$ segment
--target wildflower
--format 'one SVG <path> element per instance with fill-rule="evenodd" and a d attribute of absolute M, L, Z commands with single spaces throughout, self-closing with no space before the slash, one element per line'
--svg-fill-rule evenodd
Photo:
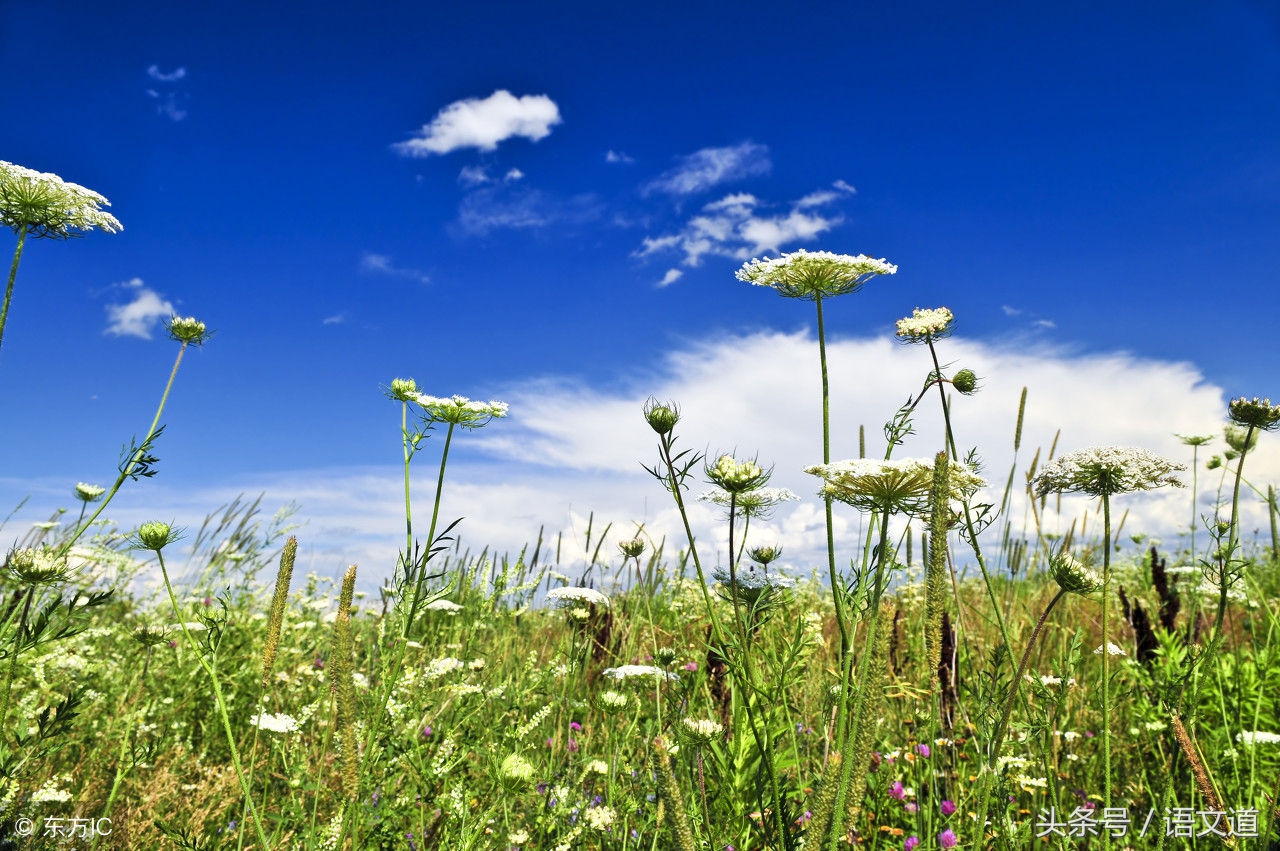
<path fill-rule="evenodd" d="M 869 459 L 854 459 L 803 468 L 807 472 L 825 480 L 818 496 L 831 498 L 865 511 L 882 510 L 921 514 L 929 510 L 935 465 L 932 460 L 908 459 L 893 461 L 880 461 Z M 962 500 L 987 484 L 966 465 L 951 460 L 947 486 L 952 499 Z"/>
<path fill-rule="evenodd" d="M 79 500 L 88 503 L 96 501 L 104 495 L 107 489 L 100 486 L 79 482 L 75 487 L 75 497 Z"/>
<path fill-rule="evenodd" d="M 200 346 L 210 338 L 212 332 L 206 332 L 206 324 L 193 317 L 181 318 L 173 315 L 165 326 L 171 340 L 185 344 Z"/>
<path fill-rule="evenodd" d="M 1175 434 L 1181 441 L 1185 445 L 1196 447 L 1206 445 L 1214 439 L 1213 435 L 1200 436 Z"/>
<path fill-rule="evenodd" d="M 723 733 L 723 727 L 720 723 L 713 720 L 701 719 L 695 719 L 684 717 L 681 723 L 681 730 L 688 742 L 695 745 L 705 745 Z"/>
<path fill-rule="evenodd" d="M 286 714 L 276 714 L 263 713 L 250 717 L 249 723 L 260 729 L 283 734 L 294 732 L 299 728 L 299 722 L 294 718 Z"/>
<path fill-rule="evenodd" d="M 926 744 L 921 743 L 916 746 L 915 750 L 917 754 L 924 758 L 929 758 L 931 754 L 930 747 Z"/>
<path fill-rule="evenodd" d="M 455 614 L 462 610 L 462 606 L 451 601 L 442 599 L 432 601 L 432 602 L 426 605 L 425 609 L 432 611 L 443 611 L 450 614 Z"/>
<path fill-rule="evenodd" d="M 1186 469 L 1185 465 L 1173 462 L 1145 449 L 1124 447 L 1093 447 L 1070 452 L 1050 462 L 1033 478 L 1033 486 L 1037 497 L 1054 492 L 1078 492 L 1097 496 L 1153 489 L 1167 484 L 1183 488 L 1182 482 L 1172 473 Z"/>
<path fill-rule="evenodd" d="M 403 403 L 412 402 L 416 402 L 419 392 L 415 380 L 411 378 L 407 379 L 396 378 L 392 380 L 391 384 L 387 389 L 387 394 L 389 398 Z"/>
<path fill-rule="evenodd" d="M 1237 740 L 1243 744 L 1251 746 L 1258 744 L 1280 744 L 1280 734 L 1263 731 L 1242 731 L 1236 735 Z"/>
<path fill-rule="evenodd" d="M 906 792 L 903 784 L 899 781 L 894 781 L 887 793 L 892 797 L 898 800 L 903 800 L 906 796 Z"/>
<path fill-rule="evenodd" d="M 643 539 L 637 538 L 618 542 L 618 547 L 620 551 L 625 558 L 634 558 L 638 559 L 643 553 L 646 547 L 646 543 Z"/>
<path fill-rule="evenodd" d="M 131 636 L 142 645 L 148 649 L 159 645 L 168 639 L 168 632 L 164 627 L 152 626 L 141 626 L 134 629 Z"/>
<path fill-rule="evenodd" d="M 1260 399 L 1256 397 L 1249 399 L 1245 397 L 1230 400 L 1228 408 L 1228 417 L 1237 424 L 1259 430 L 1270 431 L 1280 428 L 1280 405 L 1274 407 L 1269 398 Z"/>
<path fill-rule="evenodd" d="M 938 843 L 940 848 L 946 849 L 955 847 L 959 844 L 959 839 L 953 830 L 949 828 L 938 834 Z"/>
<path fill-rule="evenodd" d="M 691 672 L 696 672 L 698 669 L 698 663 L 691 661 L 686 663 L 683 667 L 684 670 Z"/>
<path fill-rule="evenodd" d="M 974 395 L 979 388 L 980 384 L 978 377 L 971 369 L 963 369 L 956 372 L 951 380 L 951 384 L 957 391 L 963 395 L 968 396 Z"/>
<path fill-rule="evenodd" d="M 661 405 L 653 396 L 644 404 L 643 413 L 646 420 L 656 433 L 660 435 L 665 435 L 671 432 L 679 419 L 679 411 L 677 406 L 673 401 Z"/>
<path fill-rule="evenodd" d="M 504 759 L 498 768 L 498 782 L 507 793 L 514 794 L 524 791 L 532 780 L 535 770 L 529 760 L 519 754 L 511 754 Z"/>
<path fill-rule="evenodd" d="M 664 678 L 671 680 L 679 680 L 678 675 L 672 672 L 668 672 L 659 667 L 647 665 L 624 665 L 620 667 L 604 669 L 603 675 L 622 681 L 629 679 L 645 677 Z"/>
<path fill-rule="evenodd" d="M 1113 656 L 1127 656 L 1127 653 L 1121 648 L 1114 643 L 1108 642 L 1106 646 L 1108 655 Z M 1094 655 L 1101 655 L 1103 652 L 1103 646 L 1099 645 L 1094 651 Z"/>
<path fill-rule="evenodd" d="M 604 806 L 587 809 L 583 815 L 589 827 L 602 832 L 609 830 L 616 819 L 616 814 L 613 808 Z"/>
<path fill-rule="evenodd" d="M 699 495 L 698 500 L 715 504 L 727 508 L 732 505 L 738 516 L 749 517 L 764 517 L 775 507 L 784 502 L 800 500 L 798 496 L 786 488 L 761 488 L 732 495 L 726 490 L 714 488 Z"/>
<path fill-rule="evenodd" d="M 546 595 L 547 600 L 563 603 L 576 603 L 597 604 L 605 607 L 609 607 L 609 598 L 604 594 L 596 590 L 582 587 L 571 586 L 552 589 Z"/>
<path fill-rule="evenodd" d="M 944 307 L 936 309 L 913 309 L 913 316 L 897 320 L 896 325 L 898 338 L 907 343 L 926 342 L 943 338 L 949 334 L 954 317 L 949 308 Z"/>
<path fill-rule="evenodd" d="M 587 773 L 593 773 L 603 775 L 607 775 L 609 772 L 609 765 L 605 761 L 597 759 L 589 762 L 586 767 Z"/>
<path fill-rule="evenodd" d="M 738 280 L 760 286 L 769 286 L 785 297 L 814 300 L 856 292 L 868 280 L 875 275 L 896 273 L 898 267 L 882 259 L 877 260 L 864 255 L 839 255 L 826 251 L 808 252 L 802 249 L 791 253 L 783 253 L 776 259 L 753 260 L 743 265 L 736 274 Z"/>
<path fill-rule="evenodd" d="M 1049 571 L 1062 590 L 1068 592 L 1085 596 L 1099 590 L 1103 585 L 1102 577 L 1094 570 L 1064 551 L 1054 555 L 1050 559 Z"/>
<path fill-rule="evenodd" d="M 708 479 L 730 494 L 739 494 L 757 489 L 766 483 L 771 472 L 763 469 L 753 460 L 739 461 L 729 454 L 720 455 L 715 465 L 706 467 L 705 472 Z"/>
<path fill-rule="evenodd" d="M 731 601 L 735 591 L 738 598 L 753 606 L 781 591 L 788 589 L 794 585 L 794 580 L 790 577 L 777 573 L 758 572 L 754 570 L 736 571 L 733 577 L 726 568 L 715 568 L 712 576 L 719 584 L 720 593 Z"/>
<path fill-rule="evenodd" d="M 957 806 L 952 800 L 943 800 L 940 806 L 940 811 L 943 816 L 950 816 L 956 811 Z"/>
<path fill-rule="evenodd" d="M 99 208 L 111 205 L 105 197 L 82 186 L 64 181 L 57 175 L 39 172 L 0 160 L 0 224 L 13 230 L 15 234 L 25 233 L 40 238 L 66 239 L 97 227 L 108 233 L 117 233 L 123 229 L 119 221 Z"/>
<path fill-rule="evenodd" d="M 158 521 L 143 523 L 138 529 L 133 538 L 133 546 L 138 549 L 146 549 L 158 552 L 179 538 L 179 532 L 173 529 L 170 524 Z"/>
<path fill-rule="evenodd" d="M 507 403 L 496 401 L 485 402 L 475 401 L 459 395 L 448 397 L 436 397 L 420 393 L 413 400 L 422 408 L 425 417 L 430 424 L 440 422 L 472 429 L 482 427 L 493 419 L 506 417 L 509 407 Z"/>
<path fill-rule="evenodd" d="M 525 844 L 529 841 L 529 837 L 528 833 L 522 830 L 509 833 L 508 840 L 513 846 L 521 846 Z"/>
<path fill-rule="evenodd" d="M 920 839 L 916 836 L 913 835 L 906 838 L 904 842 L 904 851 L 913 851 L 920 843 Z"/>
<path fill-rule="evenodd" d="M 297 545 L 297 536 L 291 536 L 282 549 L 269 618 L 267 638 L 264 646 L 262 684 L 264 691 L 268 686 L 271 673 L 276 659 L 287 602 L 290 583 L 296 557 Z"/>
<path fill-rule="evenodd" d="M 57 555 L 55 550 L 43 546 L 38 548 L 16 548 L 8 553 L 7 566 L 12 575 L 20 581 L 32 586 L 50 586 L 66 581 L 70 575 L 66 557 Z"/>
<path fill-rule="evenodd" d="M 782 551 L 782 546 L 771 545 L 753 548 L 747 552 L 748 557 L 754 562 L 764 567 L 781 557 Z"/>

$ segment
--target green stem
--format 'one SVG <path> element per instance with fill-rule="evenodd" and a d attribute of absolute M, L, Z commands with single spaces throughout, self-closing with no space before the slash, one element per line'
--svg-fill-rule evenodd
<path fill-rule="evenodd" d="M 840 635 L 840 660 L 851 651 L 847 620 L 843 605 L 843 596 L 836 566 L 834 541 L 832 500 L 828 497 L 824 499 L 829 576 L 834 601 L 837 624 Z M 825 341 L 825 329 L 822 299 L 819 294 L 815 299 L 820 360 L 822 392 L 823 442 L 823 464 L 830 464 L 830 422 L 829 381 Z"/>
<path fill-rule="evenodd" d="M 1104 492 L 1102 498 L 1104 513 L 1102 615 L 1102 656 L 1103 666 L 1102 691 L 1104 775 L 1104 806 L 1110 810 L 1112 803 L 1111 741 L 1110 724 L 1110 682 L 1109 606 L 1111 535 L 1111 519 L 1108 493 Z M 1109 847 L 1109 832 L 1103 832 L 1103 848 Z"/>
<path fill-rule="evenodd" d="M 995 767 L 998 752 L 1003 740 L 1021 684 L 1024 675 L 1037 640 L 1052 610 L 1067 592 L 1060 589 L 1043 612 L 1036 625 L 1016 671 L 1001 719 L 993 737 L 991 755 L 988 763 L 991 768 Z"/>
<path fill-rule="evenodd" d="M 11 694 L 11 686 L 15 676 L 23 641 L 27 628 L 26 626 L 32 599 L 35 594 L 35 588 L 30 587 L 26 588 L 26 597 L 12 652 L 11 661 L 5 680 L 3 690 L 3 697 L 0 701 L 0 732 L 2 732 L 7 720 Z"/>
<path fill-rule="evenodd" d="M 216 673 L 216 650 L 214 650 L 214 665 L 206 661 L 185 623 L 170 581 L 161 551 L 156 550 L 165 585 L 175 616 L 186 639 L 199 664 L 210 678 L 214 690 L 216 703 L 227 740 L 235 770 L 260 844 L 263 851 L 269 851 L 271 846 L 263 829 L 258 811 L 253 802 L 251 792 L 240 759 L 223 694 Z"/>
<path fill-rule="evenodd" d="M 17 272 L 24 246 L 27 231 L 24 226 L 18 233 L 18 241 L 8 278 L 7 286 L 2 308 L 0 308 L 0 345 L 2 345 L 3 335 L 12 298 Z"/>

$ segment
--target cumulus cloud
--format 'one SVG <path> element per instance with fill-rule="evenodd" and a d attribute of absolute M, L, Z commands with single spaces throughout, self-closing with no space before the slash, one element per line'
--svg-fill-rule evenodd
<path fill-rule="evenodd" d="M 140 277 L 116 285 L 133 293 L 132 299 L 125 304 L 106 305 L 108 324 L 104 333 L 115 336 L 131 336 L 143 339 L 151 339 L 152 332 L 161 321 L 175 314 L 174 305 L 146 286 Z"/>
<path fill-rule="evenodd" d="M 844 221 L 840 215 L 822 212 L 820 208 L 839 199 L 843 193 L 823 191 L 808 195 L 792 204 L 787 212 L 767 213 L 768 205 L 750 193 L 735 193 L 705 205 L 698 214 L 689 219 L 677 233 L 645 238 L 634 255 L 641 258 L 673 251 L 684 252 L 683 266 L 699 266 L 706 255 L 745 260 L 766 251 L 776 251 L 789 244 L 809 239 L 834 227 Z"/>
<path fill-rule="evenodd" d="M 476 148 L 482 151 L 493 151 L 503 141 L 517 136 L 537 142 L 549 135 L 552 127 L 562 122 L 558 107 L 547 95 L 526 95 L 518 98 L 506 90 L 498 90 L 486 98 L 467 98 L 447 105 L 411 139 L 392 145 L 394 150 L 405 156 L 424 157 L 466 148 Z"/>
<path fill-rule="evenodd" d="M 677 196 L 684 196 L 700 193 L 723 183 L 766 174 L 772 169 L 767 146 L 747 141 L 733 146 L 704 148 L 692 154 L 682 157 L 676 167 L 660 175 L 642 188 L 642 194 L 662 193 Z"/>
<path fill-rule="evenodd" d="M 800 470 L 822 458 L 820 381 L 815 340 L 810 332 L 718 336 L 673 352 L 659 368 L 626 374 L 600 388 L 554 375 L 476 394 L 510 401 L 511 417 L 454 440 L 442 513 L 446 518 L 466 517 L 459 528 L 463 548 L 515 553 L 544 527 L 544 559 L 558 532 L 564 531 L 562 562 L 569 569 L 591 555 L 581 548 L 589 512 L 597 529 L 614 524 L 603 554 L 641 522 L 656 541 L 666 537 L 668 554 L 685 543 L 683 528 L 669 497 L 639 466 L 655 460 L 655 438 L 639 412 L 649 394 L 681 404 L 681 444 L 714 452 L 735 450 L 776 466 L 771 484 L 789 488 L 803 498 L 751 527 L 752 543 L 782 543 L 786 565 L 802 573 L 825 564 L 825 525 L 815 479 Z M 1108 444 L 1140 446 L 1180 461 L 1190 461 L 1190 452 L 1173 434 L 1221 434 L 1225 395 L 1190 364 L 1142 359 L 1126 353 L 1082 355 L 1044 346 L 983 343 L 957 337 L 943 343 L 942 358 L 980 373 L 985 387 L 977 396 L 954 398 L 953 418 L 960 451 L 976 446 L 985 461 L 986 501 L 999 504 L 1010 470 L 1014 470 L 1013 534 L 1035 534 L 1025 498 L 1025 473 L 1038 447 L 1042 465 L 1058 431 L 1057 452 Z M 338 577 L 348 563 L 360 563 L 362 582 L 389 575 L 403 538 L 403 471 L 391 466 L 231 473 L 217 483 L 158 482 L 154 498 L 187 526 L 196 526 L 205 512 L 240 492 L 265 493 L 267 510 L 296 499 L 308 524 L 302 558 L 320 573 Z M 829 340 L 834 459 L 858 457 L 858 425 L 866 425 L 868 456 L 883 457 L 881 427 L 933 367 L 924 349 L 900 345 L 886 332 L 882 337 Z M 1175 541 L 1194 513 L 1188 489 L 1118 496 L 1113 505 L 1117 520 L 1128 509 L 1123 545 L 1132 554 L 1126 535 L 1137 531 Z M 894 457 L 931 457 L 943 444 L 936 398 L 929 397 L 916 410 L 915 429 Z M 691 501 L 691 521 L 707 564 L 723 563 L 728 535 L 719 509 Z M 1090 534 L 1101 528 L 1096 501 L 1068 497 L 1048 500 L 1044 531 L 1063 532 L 1086 515 Z M 35 494 L 29 514 L 38 521 L 65 495 L 66 481 L 35 482 L 0 479 L 0 498 Z M 858 552 L 863 521 L 852 509 L 836 506 L 835 527 L 838 563 L 845 564 Z M 1280 479 L 1280 439 L 1266 434 L 1248 462 L 1255 483 Z M 1252 497 L 1242 500 L 1245 533 L 1267 528 L 1266 505 Z M 424 455 L 413 467 L 413 484 L 420 495 L 434 490 L 434 462 Z M 1021 451 L 1015 467 L 1012 445 L 1021 387 L 1029 387 Z M 1201 475 L 1197 514 L 1211 513 L 1217 477 Z M 120 505 L 117 519 L 126 524 L 152 519 L 143 507 Z M 987 546 L 994 554 L 1003 523 L 992 528 Z M 960 562 L 972 562 L 965 547 L 956 547 Z M 1221 451 L 1221 439 L 1199 456 Z"/>
<path fill-rule="evenodd" d="M 360 265 L 361 272 L 374 273 L 413 280 L 425 284 L 430 282 L 429 276 L 417 269 L 398 267 L 392 262 L 392 258 L 387 255 L 370 252 L 366 252 L 362 257 Z"/>
<path fill-rule="evenodd" d="M 655 285 L 660 288 L 668 286 L 678 280 L 683 276 L 683 272 L 675 267 L 667 270 L 662 279 Z"/>

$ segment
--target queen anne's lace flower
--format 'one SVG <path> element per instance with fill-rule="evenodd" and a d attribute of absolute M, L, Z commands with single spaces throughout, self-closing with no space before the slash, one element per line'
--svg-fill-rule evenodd
<path fill-rule="evenodd" d="M 1109 446 L 1088 448 L 1072 451 L 1050 462 L 1034 476 L 1033 485 L 1037 497 L 1054 492 L 1079 492 L 1095 496 L 1153 489 L 1165 485 L 1184 487 L 1183 483 L 1172 473 L 1186 469 L 1185 465 L 1176 463 L 1145 449 Z"/>
<path fill-rule="evenodd" d="M 799 497 L 786 488 L 761 488 L 736 494 L 736 499 L 733 499 L 730 493 L 718 488 L 714 488 L 699 495 L 697 499 L 727 508 L 732 504 L 735 511 L 739 516 L 756 517 L 764 516 L 779 504 L 790 501 L 798 501 Z"/>
<path fill-rule="evenodd" d="M 603 832 L 610 829 L 616 819 L 616 813 L 613 808 L 605 806 L 588 808 L 584 813 L 584 818 L 589 827 L 595 830 Z"/>
<path fill-rule="evenodd" d="M 776 259 L 753 260 L 743 265 L 736 274 L 738 280 L 760 286 L 769 286 L 783 296 L 813 300 L 854 292 L 873 276 L 896 273 L 898 267 L 882 259 L 878 260 L 864 255 L 839 255 L 826 251 L 809 252 L 802 249 L 792 253 L 784 253 Z"/>
<path fill-rule="evenodd" d="M 506 417 L 509 407 L 508 403 L 497 401 L 482 402 L 471 400 L 464 396 L 436 397 L 420 393 L 414 399 L 422 409 L 428 421 L 453 424 L 472 429 L 483 426 L 493 419 Z"/>
<path fill-rule="evenodd" d="M 33 236 L 65 239 L 96 227 L 113 234 L 122 230 L 121 222 L 99 208 L 111 205 L 105 197 L 82 186 L 64 181 L 55 174 L 39 172 L 0 160 L 0 223 L 18 233 L 25 231 Z"/>
<path fill-rule="evenodd" d="M 1108 642 L 1106 648 L 1108 655 L 1113 656 L 1127 656 L 1127 653 L 1120 647 L 1114 643 Z M 1094 655 L 1101 655 L 1103 652 L 1103 646 L 1099 645 L 1094 651 Z"/>
<path fill-rule="evenodd" d="M 726 492 L 739 494 L 759 488 L 767 482 L 771 472 L 763 469 L 753 460 L 739 461 L 731 455 L 725 454 L 720 456 L 714 466 L 708 466 L 705 471 L 707 478 Z"/>
<path fill-rule="evenodd" d="M 552 589 L 547 592 L 546 598 L 550 601 L 565 603 L 578 603 L 595 604 L 607 607 L 609 603 L 609 598 L 601 592 L 590 588 L 572 586 Z"/>
<path fill-rule="evenodd" d="M 1229 418 L 1234 422 L 1244 426 L 1251 426 L 1259 430 L 1274 430 L 1280 427 L 1280 406 L 1273 406 L 1269 398 L 1261 399 L 1255 396 L 1251 399 L 1244 397 L 1240 397 L 1230 401 L 1228 408 Z"/>
<path fill-rule="evenodd" d="M 642 665 L 624 665 L 614 668 L 604 669 L 603 675 L 622 681 L 629 679 L 650 677 L 655 678 L 665 678 L 678 681 L 679 676 L 673 672 L 668 672 L 658 666 Z"/>
<path fill-rule="evenodd" d="M 77 499 L 86 502 L 94 502 L 106 492 L 106 488 L 91 484 L 80 482 L 75 486 L 75 495 Z"/>
<path fill-rule="evenodd" d="M 1264 731 L 1243 731 L 1237 734 L 1237 741 L 1250 746 L 1258 744 L 1280 744 L 1280 734 Z"/>
<path fill-rule="evenodd" d="M 464 608 L 455 602 L 443 599 L 432 601 L 432 602 L 426 605 L 426 610 L 437 611 L 443 611 L 451 614 L 455 614 Z"/>
<path fill-rule="evenodd" d="M 299 722 L 294 718 L 286 714 L 279 714 L 261 713 L 250 718 L 250 724 L 260 729 L 283 734 L 294 732 L 299 728 Z"/>
<path fill-rule="evenodd" d="M 682 732 L 689 741 L 695 744 L 707 744 L 723 733 L 723 726 L 717 721 L 705 719 L 695 719 L 686 717 L 681 720 Z"/>
<path fill-rule="evenodd" d="M 914 309 L 911 317 L 901 319 L 896 322 L 897 336 L 905 342 L 925 342 L 931 339 L 939 339 L 949 333 L 954 316 L 948 308 L 942 307 L 935 309 Z"/>
<path fill-rule="evenodd" d="M 885 510 L 916 514 L 928 512 L 933 483 L 934 459 L 905 459 L 890 461 L 866 459 L 854 459 L 803 468 L 805 472 L 826 480 L 818 495 L 832 498 L 865 511 Z M 987 483 L 967 466 L 950 460 L 949 486 L 953 500 L 965 499 Z"/>
<path fill-rule="evenodd" d="M 1084 595 L 1092 593 L 1103 587 L 1103 579 L 1096 571 L 1081 562 L 1068 553 L 1063 552 L 1051 557 L 1049 572 L 1064 591 Z"/>

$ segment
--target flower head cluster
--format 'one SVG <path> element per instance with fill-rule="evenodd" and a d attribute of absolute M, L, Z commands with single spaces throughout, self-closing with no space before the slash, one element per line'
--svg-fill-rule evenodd
<path fill-rule="evenodd" d="M 1251 426 L 1255 429 L 1269 431 L 1280 428 L 1280 406 L 1273 406 L 1269 398 L 1260 399 L 1256 396 L 1251 399 L 1244 397 L 1240 397 L 1230 401 L 1228 408 L 1228 416 L 1234 422 L 1246 427 Z"/>
<path fill-rule="evenodd" d="M 1107 655 L 1112 656 L 1127 656 L 1127 653 L 1120 647 L 1113 643 L 1109 642 L 1105 645 L 1106 649 Z M 1104 650 L 1103 646 L 1099 645 L 1094 651 L 1094 655 L 1102 655 Z"/>
<path fill-rule="evenodd" d="M 141 525 L 131 540 L 135 549 L 144 549 L 158 552 L 180 538 L 180 533 L 169 524 L 161 521 L 152 521 Z"/>
<path fill-rule="evenodd" d="M 427 420 L 432 423 L 446 423 L 472 429 L 482 427 L 493 419 L 506 417 L 509 407 L 508 403 L 497 401 L 482 402 L 471 400 L 463 396 L 437 397 L 419 393 L 413 399 L 422 409 Z"/>
<path fill-rule="evenodd" d="M 706 745 L 723 733 L 723 725 L 716 721 L 705 719 L 695 719 L 686 717 L 681 720 L 680 732 L 686 740 L 695 745 Z"/>
<path fill-rule="evenodd" d="M 646 542 L 640 538 L 620 541 L 617 545 L 622 555 L 626 558 L 634 558 L 638 559 L 644 552 L 646 547 Z"/>
<path fill-rule="evenodd" d="M 75 497 L 79 500 L 87 503 L 95 501 L 104 495 L 107 490 L 103 487 L 81 482 L 75 486 Z"/>
<path fill-rule="evenodd" d="M 577 603 L 594 604 L 608 607 L 610 603 L 609 598 L 601 592 L 594 589 L 573 586 L 551 589 L 546 596 L 547 600 L 567 604 Z"/>
<path fill-rule="evenodd" d="M 431 611 L 443 611 L 449 614 L 455 614 L 463 609 L 464 607 L 450 600 L 442 599 L 432 601 L 426 605 L 425 609 Z"/>
<path fill-rule="evenodd" d="M 718 459 L 715 465 L 706 467 L 705 472 L 708 480 L 730 494 L 738 494 L 757 489 L 764 485 L 771 474 L 771 470 L 764 470 L 753 460 L 739 461 L 730 454 L 723 454 Z"/>
<path fill-rule="evenodd" d="M 814 300 L 856 292 L 867 280 L 876 275 L 896 273 L 898 267 L 882 259 L 878 260 L 864 255 L 839 255 L 826 251 L 809 252 L 802 249 L 792 253 L 784 253 L 775 259 L 753 260 L 743 265 L 736 274 L 738 280 L 760 286 L 769 286 L 785 297 Z"/>
<path fill-rule="evenodd" d="M 250 724 L 260 729 L 283 734 L 295 732 L 299 727 L 298 720 L 286 714 L 279 714 L 261 713 L 250 718 Z"/>
<path fill-rule="evenodd" d="M 1237 734 L 1237 740 L 1243 744 L 1250 746 L 1258 744 L 1280 744 L 1280 734 L 1264 731 L 1243 731 Z"/>
<path fill-rule="evenodd" d="M 629 699 L 626 694 L 611 690 L 607 690 L 598 694 L 594 699 L 595 706 L 603 712 L 610 714 L 619 712 L 625 710 L 629 704 Z"/>
<path fill-rule="evenodd" d="M 643 408 L 643 413 L 647 422 L 658 435 L 665 435 L 670 433 L 679 420 L 680 416 L 678 406 L 672 400 L 662 404 L 654 397 L 650 397 L 646 402 Z"/>
<path fill-rule="evenodd" d="M 917 343 L 940 339 L 949 334 L 954 317 L 951 311 L 945 307 L 934 309 L 914 309 L 911 317 L 901 319 L 896 322 L 896 336 L 905 343 Z"/>
<path fill-rule="evenodd" d="M 528 759 L 519 754 L 510 754 L 503 760 L 498 769 L 498 781 L 505 791 L 512 794 L 520 792 L 527 788 L 534 777 L 535 769 Z"/>
<path fill-rule="evenodd" d="M 1092 447 L 1070 452 L 1048 463 L 1033 479 L 1033 487 L 1037 496 L 1055 492 L 1078 492 L 1097 496 L 1153 489 L 1167 484 L 1183 488 L 1183 483 L 1172 473 L 1186 469 L 1185 465 L 1173 462 L 1145 449 L 1126 447 Z"/>
<path fill-rule="evenodd" d="M 719 592 L 725 599 L 732 600 L 735 592 L 738 599 L 751 606 L 755 606 L 790 588 L 794 585 L 794 579 L 776 572 L 772 573 L 752 569 L 735 571 L 733 577 L 726 568 L 716 568 L 713 572 L 713 577 L 719 584 Z"/>
<path fill-rule="evenodd" d="M 173 316 L 165 325 L 169 338 L 177 342 L 200 346 L 212 336 L 212 332 L 207 332 L 205 324 L 193 317 L 184 318 Z"/>
<path fill-rule="evenodd" d="M 804 471 L 825 480 L 818 496 L 834 499 L 865 511 L 885 511 L 921 514 L 929 511 L 933 481 L 934 463 L 932 459 L 905 459 L 893 461 L 883 461 L 868 459 L 854 459 L 806 467 Z M 964 464 L 950 460 L 949 488 L 952 499 L 963 500 L 985 485 L 985 481 Z"/>
<path fill-rule="evenodd" d="M 734 494 L 716 487 L 699 495 L 698 500 L 708 502 L 727 508 L 732 507 L 738 516 L 755 518 L 767 516 L 771 510 L 781 503 L 800 500 L 797 495 L 785 488 L 761 488 Z"/>
<path fill-rule="evenodd" d="M 82 186 L 64 181 L 57 175 L 39 172 L 0 160 L 0 223 L 12 229 L 15 234 L 25 232 L 36 237 L 67 239 L 97 227 L 109 233 L 121 232 L 122 226 L 115 217 L 101 210 L 101 206 L 111 206 L 105 197 Z"/>
<path fill-rule="evenodd" d="M 1095 570 L 1076 559 L 1070 553 L 1062 552 L 1053 556 L 1050 560 L 1049 571 L 1051 575 L 1064 591 L 1081 595 L 1088 595 L 1103 587 L 1103 579 Z"/>
<path fill-rule="evenodd" d="M 583 815 L 585 821 L 590 828 L 602 832 L 610 830 L 617 818 L 616 810 L 607 806 L 599 806 L 586 809 Z"/>
<path fill-rule="evenodd" d="M 36 548 L 16 548 L 8 554 L 7 565 L 10 573 L 21 582 L 34 586 L 46 586 L 60 583 L 68 579 L 70 574 L 66 557 L 57 555 L 55 550 L 43 546 Z"/>
<path fill-rule="evenodd" d="M 678 680 L 679 676 L 675 673 L 666 671 L 660 667 L 648 665 L 636 665 L 625 665 L 614 668 L 605 669 L 602 675 L 621 681 L 639 678 L 650 678 Z"/>

